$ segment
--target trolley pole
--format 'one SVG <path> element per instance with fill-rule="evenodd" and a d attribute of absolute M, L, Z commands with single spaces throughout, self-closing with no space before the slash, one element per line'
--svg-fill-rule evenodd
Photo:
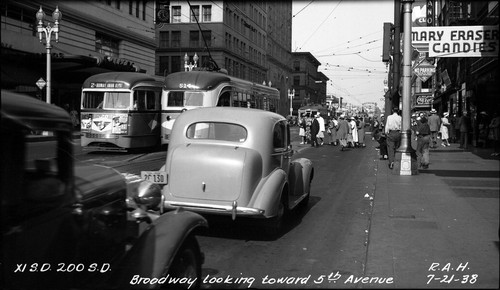
<path fill-rule="evenodd" d="M 403 74 L 402 115 L 401 142 L 400 146 L 397 150 L 395 159 L 394 174 L 403 175 L 414 175 L 418 174 L 416 153 L 411 144 L 411 63 L 411 35 L 412 25 L 411 21 L 412 7 L 413 0 L 401 0 L 403 4 L 404 26 L 403 53 Z"/>

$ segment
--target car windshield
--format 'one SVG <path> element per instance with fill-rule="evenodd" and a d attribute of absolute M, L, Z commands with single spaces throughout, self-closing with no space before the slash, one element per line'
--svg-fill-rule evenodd
<path fill-rule="evenodd" d="M 199 122 L 190 125 L 187 130 L 187 138 L 192 139 L 202 139 L 217 140 L 237 142 L 244 142 L 247 137 L 247 130 L 243 127 L 239 125 L 230 123 L 208 122 Z"/>

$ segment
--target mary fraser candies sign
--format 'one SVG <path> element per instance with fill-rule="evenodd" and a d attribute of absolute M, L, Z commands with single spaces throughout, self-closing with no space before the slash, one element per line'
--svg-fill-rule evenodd
<path fill-rule="evenodd" d="M 499 30 L 498 26 L 441 26 L 415 27 L 412 28 L 412 44 L 419 52 L 428 52 L 430 57 L 498 57 L 499 51 Z"/>

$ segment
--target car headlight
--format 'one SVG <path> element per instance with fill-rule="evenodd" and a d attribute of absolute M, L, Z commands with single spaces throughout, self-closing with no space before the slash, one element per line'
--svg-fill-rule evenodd
<path fill-rule="evenodd" d="M 146 210 L 154 210 L 159 209 L 162 203 L 162 196 L 161 187 L 157 184 L 141 179 L 138 175 L 130 174 L 121 174 L 125 177 L 127 184 L 127 203 L 129 207 L 133 208 L 138 206 Z"/>

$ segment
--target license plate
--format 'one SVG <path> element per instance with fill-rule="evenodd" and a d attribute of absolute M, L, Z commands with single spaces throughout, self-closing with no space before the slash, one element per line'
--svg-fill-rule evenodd
<path fill-rule="evenodd" d="M 167 175 L 165 171 L 141 171 L 141 178 L 157 184 L 166 184 L 167 182 Z"/>

